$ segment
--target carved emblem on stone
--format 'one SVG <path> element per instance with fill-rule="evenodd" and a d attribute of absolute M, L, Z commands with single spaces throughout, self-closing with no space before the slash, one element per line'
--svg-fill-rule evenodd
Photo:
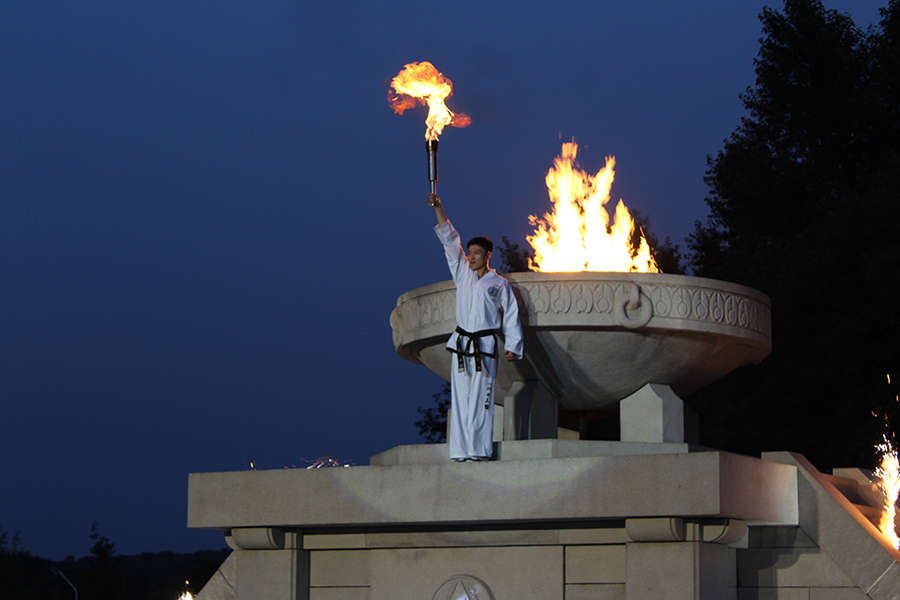
<path fill-rule="evenodd" d="M 447 579 L 438 589 L 433 596 L 432 600 L 495 600 L 494 595 L 485 582 L 476 577 L 469 575 L 456 575 Z"/>

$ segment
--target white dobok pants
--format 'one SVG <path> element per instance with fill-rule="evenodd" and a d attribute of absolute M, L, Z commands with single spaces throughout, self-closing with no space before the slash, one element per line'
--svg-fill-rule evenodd
<path fill-rule="evenodd" d="M 465 372 L 458 371 L 458 356 L 452 353 L 451 376 L 451 397 L 449 450 L 451 459 L 482 457 L 491 457 L 493 453 L 492 441 L 494 406 L 494 392 L 497 364 L 496 358 L 481 356 L 482 370 L 476 371 L 474 357 L 464 357 Z"/>

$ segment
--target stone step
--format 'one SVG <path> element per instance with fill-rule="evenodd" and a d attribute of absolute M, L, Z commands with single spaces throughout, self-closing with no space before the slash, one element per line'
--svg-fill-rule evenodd
<path fill-rule="evenodd" d="M 845 496 L 856 509 L 867 519 L 877 527 L 879 527 L 883 512 L 883 508 L 879 506 L 872 506 L 867 503 L 867 499 L 860 495 L 860 484 L 855 480 L 848 478 L 834 475 L 822 474 L 821 476 L 834 486 L 841 494 Z"/>
<path fill-rule="evenodd" d="M 859 502 L 859 496 L 858 492 L 859 484 L 855 481 L 851 479 L 827 474 L 823 473 L 822 476 L 847 498 L 851 503 L 856 504 Z"/>
<path fill-rule="evenodd" d="M 858 509 L 865 517 L 877 527 L 879 527 L 884 510 L 882 509 L 854 503 L 854 507 Z"/>

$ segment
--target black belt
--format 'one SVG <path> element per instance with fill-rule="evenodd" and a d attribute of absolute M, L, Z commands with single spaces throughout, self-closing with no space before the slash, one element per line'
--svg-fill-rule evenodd
<path fill-rule="evenodd" d="M 460 335 L 457 339 L 456 349 L 447 348 L 449 351 L 457 354 L 458 362 L 458 369 L 461 373 L 465 370 L 464 359 L 465 356 L 472 356 L 475 360 L 475 367 L 477 372 L 482 371 L 482 356 L 496 358 L 496 354 L 483 352 L 481 348 L 480 338 L 485 337 L 492 336 L 500 333 L 501 329 L 488 329 L 470 333 L 458 326 L 455 331 Z M 463 336 L 467 338 L 466 344 L 464 348 L 462 341 Z M 474 350 L 471 349 L 475 340 Z"/>

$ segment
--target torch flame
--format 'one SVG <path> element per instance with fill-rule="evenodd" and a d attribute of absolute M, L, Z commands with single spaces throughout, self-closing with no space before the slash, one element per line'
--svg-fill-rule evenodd
<path fill-rule="evenodd" d="M 471 124 L 471 120 L 466 114 L 456 114 L 449 110 L 444 101 L 448 96 L 452 95 L 452 82 L 436 69 L 431 63 L 427 62 L 407 64 L 391 82 L 391 89 L 396 93 L 388 92 L 388 103 L 398 115 L 413 107 L 420 103 L 428 105 L 426 140 L 432 141 L 437 140 L 445 126 L 465 127 Z"/>
<path fill-rule="evenodd" d="M 533 235 L 526 238 L 533 248 L 535 256 L 530 261 L 531 268 L 538 271 L 563 272 L 583 271 L 660 272 L 646 240 L 641 233 L 637 244 L 633 243 L 635 223 L 621 199 L 617 204 L 613 223 L 609 223 L 609 217 L 604 205 L 610 200 L 610 190 L 614 177 L 615 157 L 607 157 L 606 166 L 593 176 L 579 169 L 576 160 L 578 145 L 573 142 L 563 144 L 561 155 L 554 160 L 554 166 L 547 174 L 546 181 L 554 213 L 546 213 L 542 220 L 531 214 L 528 222 L 538 227 Z"/>
<path fill-rule="evenodd" d="M 900 488 L 900 461 L 896 450 L 885 435 L 885 443 L 876 446 L 883 454 L 882 463 L 876 470 L 875 475 L 880 478 L 880 485 L 884 494 L 884 508 L 879 525 L 881 531 L 896 549 L 900 549 L 900 541 L 895 528 L 896 502 Z"/>

